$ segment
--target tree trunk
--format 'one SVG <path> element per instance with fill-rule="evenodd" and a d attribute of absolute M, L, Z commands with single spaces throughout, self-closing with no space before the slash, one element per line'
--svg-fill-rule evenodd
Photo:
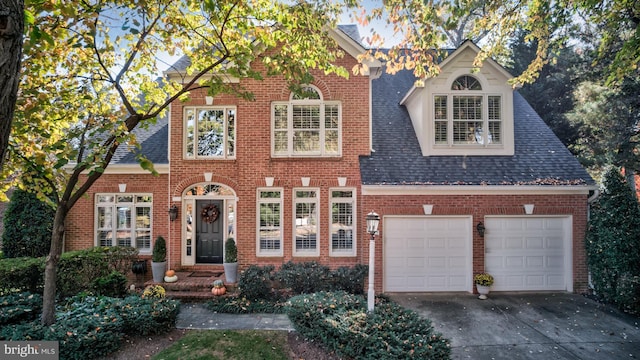
<path fill-rule="evenodd" d="M 52 233 L 50 252 L 46 259 L 44 288 L 43 297 L 43 305 L 41 323 L 46 326 L 55 323 L 55 308 L 56 290 L 57 268 L 61 255 L 65 229 L 65 220 L 67 213 L 66 204 L 59 204 L 55 215 Z"/>
<path fill-rule="evenodd" d="M 0 0 L 0 171 L 3 168 L 17 97 L 22 49 L 24 26 L 24 0 Z"/>

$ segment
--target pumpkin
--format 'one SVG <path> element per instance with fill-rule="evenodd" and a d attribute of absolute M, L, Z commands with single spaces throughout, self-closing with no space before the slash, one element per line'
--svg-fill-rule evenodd
<path fill-rule="evenodd" d="M 226 292 L 226 288 L 224 287 L 213 287 L 211 291 L 213 295 L 217 296 L 224 295 Z"/>
<path fill-rule="evenodd" d="M 175 275 L 175 271 L 173 270 L 168 270 L 165 272 L 165 276 L 169 277 L 173 277 Z"/>

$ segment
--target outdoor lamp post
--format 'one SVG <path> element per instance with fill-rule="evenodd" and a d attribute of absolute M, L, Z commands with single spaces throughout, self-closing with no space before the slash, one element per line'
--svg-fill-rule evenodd
<path fill-rule="evenodd" d="M 373 211 L 372 211 L 366 215 L 367 231 L 370 235 L 369 260 L 369 277 L 367 305 L 368 305 L 368 312 L 373 312 L 374 310 L 375 295 L 374 286 L 374 276 L 375 254 L 375 236 L 378 231 L 378 227 L 380 219 L 379 215 Z"/>

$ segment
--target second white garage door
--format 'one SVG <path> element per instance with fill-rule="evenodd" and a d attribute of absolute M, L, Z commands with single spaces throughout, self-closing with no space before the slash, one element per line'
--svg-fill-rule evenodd
<path fill-rule="evenodd" d="M 390 292 L 464 291 L 472 291 L 471 268 L 471 217 L 384 217 L 384 290 Z"/>
<path fill-rule="evenodd" d="M 530 217 L 486 217 L 485 222 L 486 229 L 485 236 L 485 270 L 496 278 L 492 287 L 492 291 L 552 290 L 572 291 L 572 276 L 571 217 Z"/>

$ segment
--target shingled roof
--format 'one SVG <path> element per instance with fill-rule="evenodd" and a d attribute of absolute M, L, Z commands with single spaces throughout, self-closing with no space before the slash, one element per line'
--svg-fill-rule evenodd
<path fill-rule="evenodd" d="M 385 74 L 372 82 L 373 122 L 373 151 L 371 156 L 360 158 L 360 168 L 363 185 L 578 185 L 595 185 L 594 181 L 586 171 L 519 93 L 514 93 L 514 110 L 515 154 L 511 156 L 423 156 L 409 115 L 405 107 L 398 104 L 416 80 L 410 71 L 403 71 L 394 75 Z"/>
<path fill-rule="evenodd" d="M 163 117 L 157 119 L 156 124 L 149 124 L 148 128 L 137 127 L 133 130 L 136 135 L 138 141 L 141 145 L 140 149 L 130 147 L 123 145 L 118 148 L 112 160 L 112 164 L 134 164 L 138 163 L 136 156 L 137 152 L 142 152 L 147 158 L 155 164 L 168 164 L 168 110 Z"/>

